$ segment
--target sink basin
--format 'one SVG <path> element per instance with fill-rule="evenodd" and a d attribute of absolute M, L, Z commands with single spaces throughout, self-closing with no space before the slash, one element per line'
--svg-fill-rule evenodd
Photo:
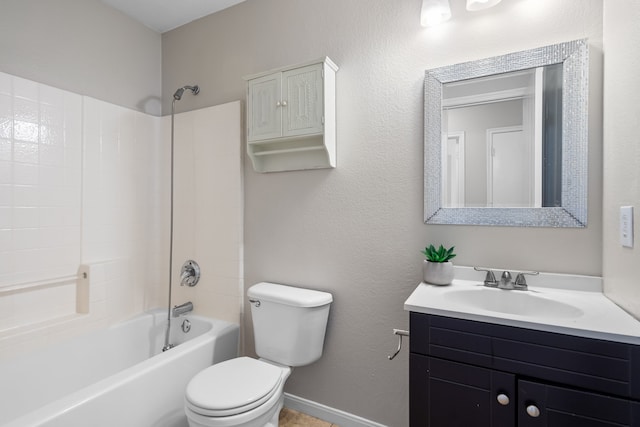
<path fill-rule="evenodd" d="M 498 313 L 526 316 L 565 318 L 577 318 L 584 314 L 582 310 L 572 305 L 539 296 L 530 291 L 504 290 L 479 286 L 477 288 L 452 290 L 444 295 L 445 299 L 452 303 L 472 308 Z"/>

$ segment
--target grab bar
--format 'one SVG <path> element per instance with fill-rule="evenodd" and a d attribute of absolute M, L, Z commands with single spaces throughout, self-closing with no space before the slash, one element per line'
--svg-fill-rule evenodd
<path fill-rule="evenodd" d="M 402 337 L 404 336 L 409 337 L 409 331 L 397 329 L 393 329 L 393 334 L 398 336 L 399 340 L 398 341 L 398 346 L 396 350 L 392 355 L 388 356 L 388 360 L 393 360 L 399 353 L 401 351 L 402 345 Z"/>

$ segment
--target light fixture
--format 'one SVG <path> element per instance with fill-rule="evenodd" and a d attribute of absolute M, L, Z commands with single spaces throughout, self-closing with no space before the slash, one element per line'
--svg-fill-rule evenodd
<path fill-rule="evenodd" d="M 469 11 L 476 11 L 486 9 L 494 6 L 498 4 L 502 0 L 466 0 L 466 9 Z"/>
<path fill-rule="evenodd" d="M 435 26 L 451 18 L 451 12 L 449 2 L 449 0 L 423 0 L 421 12 L 421 25 L 425 27 Z"/>

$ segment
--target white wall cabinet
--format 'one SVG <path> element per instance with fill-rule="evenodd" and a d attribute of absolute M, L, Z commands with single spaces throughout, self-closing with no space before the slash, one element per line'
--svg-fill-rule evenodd
<path fill-rule="evenodd" d="M 284 68 L 246 77 L 247 83 L 247 151 L 257 172 L 266 172 L 326 168 L 336 167 L 336 152 L 335 75 L 338 68 L 328 57 L 317 61 Z"/>

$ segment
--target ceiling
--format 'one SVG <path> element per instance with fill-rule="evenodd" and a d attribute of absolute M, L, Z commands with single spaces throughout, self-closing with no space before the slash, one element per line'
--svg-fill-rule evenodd
<path fill-rule="evenodd" d="M 202 17 L 222 10 L 246 0 L 101 0 L 101 1 L 122 12 L 152 29 L 161 33 L 168 31 Z"/>

